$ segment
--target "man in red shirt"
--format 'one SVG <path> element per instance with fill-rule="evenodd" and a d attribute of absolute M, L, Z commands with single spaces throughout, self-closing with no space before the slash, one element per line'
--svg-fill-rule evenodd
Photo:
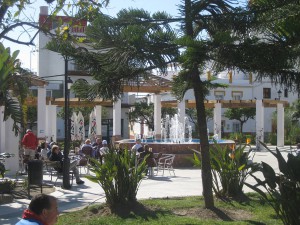
<path fill-rule="evenodd" d="M 22 144 L 24 149 L 24 153 L 25 157 L 26 157 L 30 160 L 34 159 L 35 157 L 36 150 L 38 145 L 38 141 L 36 136 L 34 134 L 30 129 L 27 129 L 26 133 L 23 138 L 22 140 Z"/>

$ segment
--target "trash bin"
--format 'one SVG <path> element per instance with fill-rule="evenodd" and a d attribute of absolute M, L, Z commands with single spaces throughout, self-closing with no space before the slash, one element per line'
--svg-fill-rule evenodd
<path fill-rule="evenodd" d="M 42 192 L 43 174 L 43 162 L 40 160 L 30 160 L 28 163 L 28 196 L 30 199 L 30 190 L 31 186 L 36 185 L 36 186 L 40 186 L 41 190 L 41 194 Z"/>

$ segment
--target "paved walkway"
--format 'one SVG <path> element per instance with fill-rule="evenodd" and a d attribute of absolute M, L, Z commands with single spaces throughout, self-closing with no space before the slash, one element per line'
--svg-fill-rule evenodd
<path fill-rule="evenodd" d="M 197 196 L 202 195 L 202 189 L 201 170 L 191 168 L 189 169 L 175 169 L 176 176 L 171 176 L 168 171 L 165 171 L 165 175 L 163 177 L 160 172 L 159 175 L 150 179 L 148 178 L 142 180 L 137 196 L 138 199 L 158 198 L 163 197 L 188 196 Z M 84 178 L 85 184 L 83 185 L 73 185 L 72 190 L 65 190 L 58 188 L 51 194 L 58 198 L 59 202 L 59 209 L 61 213 L 84 207 L 96 202 L 105 202 L 105 197 L 104 192 L 98 184 L 91 182 Z M 27 208 L 29 201 L 28 199 L 16 199 L 13 203 L 0 205 L 0 224 L 15 224 L 21 217 L 23 210 Z M 263 161 L 273 166 L 278 171 L 278 167 L 276 159 L 268 152 L 264 151 L 262 152 L 256 152 L 254 156 L 254 161 L 259 162 Z M 284 157 L 286 157 L 289 147 L 282 148 Z M 45 175 L 44 180 L 49 182 L 50 176 Z M 245 187 L 243 191 L 248 192 L 251 191 Z M 252 183 L 250 179 L 247 182 Z"/>

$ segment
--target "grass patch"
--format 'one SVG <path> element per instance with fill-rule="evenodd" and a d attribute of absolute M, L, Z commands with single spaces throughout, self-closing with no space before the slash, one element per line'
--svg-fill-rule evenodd
<path fill-rule="evenodd" d="M 243 198 L 243 201 L 231 200 L 224 200 L 216 199 L 215 204 L 216 208 L 212 210 L 204 209 L 203 197 L 166 198 L 160 199 L 141 200 L 135 204 L 116 206 L 112 211 L 104 204 L 95 204 L 78 211 L 64 214 L 59 217 L 58 224 L 87 224 L 92 225 L 104 224 L 106 225 L 111 224 L 115 225 L 122 224 L 130 225 L 139 224 L 156 224 L 203 224 L 207 225 L 226 224 L 236 225 L 251 224 L 270 224 L 275 225 L 283 223 L 277 218 L 273 209 L 265 201 L 260 199 L 258 195 L 254 194 L 248 194 L 247 198 Z"/>

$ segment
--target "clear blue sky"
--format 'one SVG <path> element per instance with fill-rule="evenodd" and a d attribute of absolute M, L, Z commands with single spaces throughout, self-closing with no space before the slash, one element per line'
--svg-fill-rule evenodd
<path fill-rule="evenodd" d="M 112 15 L 113 17 L 120 10 L 124 8 L 142 8 L 150 12 L 164 11 L 174 16 L 178 16 L 178 8 L 177 6 L 180 2 L 180 0 L 110 0 L 110 4 L 105 8 L 102 9 L 103 13 Z M 20 50 L 19 57 L 18 57 L 21 61 L 22 67 L 30 69 L 30 63 L 32 71 L 37 71 L 37 53 L 32 51 L 36 48 L 32 46 L 28 47 L 23 45 L 19 45 L 4 40 L 4 45 L 11 48 L 11 51 Z M 38 22 L 39 8 L 40 6 L 44 6 L 46 5 L 44 0 L 37 0 L 33 7 L 27 8 L 26 15 L 33 19 Z M 37 44 L 37 38 L 35 42 Z M 16 36 L 18 35 L 16 32 Z"/>

